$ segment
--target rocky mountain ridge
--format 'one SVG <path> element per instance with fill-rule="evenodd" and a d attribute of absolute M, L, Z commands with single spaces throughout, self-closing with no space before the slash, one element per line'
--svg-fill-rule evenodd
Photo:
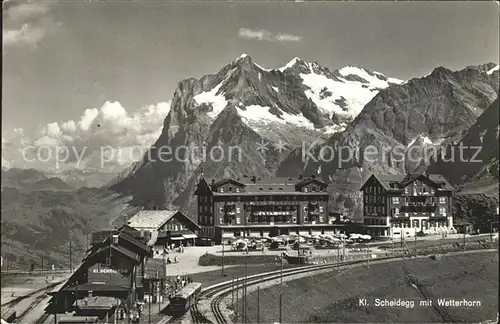
<path fill-rule="evenodd" d="M 244 55 L 222 68 L 217 74 L 204 76 L 200 79 L 188 79 L 180 82 L 172 100 L 171 109 L 164 123 L 162 134 L 145 155 L 143 159 L 126 170 L 113 182 L 111 189 L 134 195 L 138 204 L 162 205 L 174 203 L 182 206 L 186 204 L 179 197 L 192 196 L 193 183 L 202 170 L 212 176 L 236 175 L 244 171 L 263 176 L 274 175 L 280 163 L 286 155 L 286 150 L 295 147 L 300 147 L 303 143 L 310 144 L 318 138 L 325 140 L 332 131 L 341 130 L 380 89 L 403 81 L 386 77 L 379 73 L 351 67 L 332 72 L 316 63 L 309 63 L 296 58 L 281 69 L 269 70 L 257 65 L 249 56 Z M 171 160 L 162 162 L 165 158 L 165 147 L 170 151 Z M 215 150 L 220 151 L 215 158 L 209 155 Z M 328 81 L 314 84 L 315 78 Z M 180 157 L 174 154 L 180 150 L 184 150 Z M 266 146 L 259 151 L 258 143 Z M 230 152 L 231 147 L 237 147 L 236 151 Z M 360 92 L 364 95 L 356 97 L 356 92 Z"/>
<path fill-rule="evenodd" d="M 491 64 L 454 71 L 438 67 L 428 76 L 403 82 L 385 77 L 377 73 L 350 67 L 331 72 L 317 64 L 295 59 L 279 70 L 265 69 L 254 63 L 250 57 L 242 56 L 213 75 L 181 81 L 174 95 L 170 112 L 165 120 L 162 134 L 141 161 L 133 165 L 114 181 L 110 188 L 116 191 L 134 196 L 134 203 L 149 207 L 174 205 L 193 213 L 193 189 L 202 171 L 209 177 L 238 176 L 253 174 L 260 176 L 294 176 L 319 172 L 322 178 L 335 184 L 336 190 L 346 193 L 355 192 L 363 179 L 373 171 L 398 173 L 413 169 L 418 163 L 397 162 L 395 154 L 386 154 L 387 160 L 373 163 L 351 160 L 339 167 L 335 162 L 304 160 L 304 149 L 312 145 L 316 153 L 323 147 L 330 146 L 333 152 L 342 147 L 361 151 L 370 145 L 380 149 L 387 147 L 401 147 L 403 156 L 408 155 L 407 148 L 417 143 L 442 145 L 459 137 L 498 95 L 498 71 L 488 72 L 495 67 Z M 360 108 L 364 93 L 353 99 L 357 92 L 344 91 L 346 85 L 354 86 L 350 82 L 354 82 L 358 88 L 373 92 L 373 96 Z M 359 198 L 354 194 L 350 199 L 359 207 Z M 344 89 L 342 102 L 338 100 L 339 89 Z M 164 148 L 168 148 L 170 160 L 166 161 Z M 346 113 L 341 115 L 343 101 L 346 105 Z M 331 129 L 336 127 L 336 132 L 328 137 Z M 184 153 L 174 157 L 179 148 Z M 332 194 L 336 203 L 338 195 Z"/>

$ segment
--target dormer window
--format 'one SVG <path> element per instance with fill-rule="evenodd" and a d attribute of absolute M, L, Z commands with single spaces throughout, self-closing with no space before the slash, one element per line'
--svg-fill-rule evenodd
<path fill-rule="evenodd" d="M 236 192 L 240 192 L 240 189 L 238 188 L 235 189 Z"/>
<path fill-rule="evenodd" d="M 279 188 L 280 191 L 283 191 L 283 188 Z"/>
<path fill-rule="evenodd" d="M 231 192 L 233 188 L 231 187 L 228 188 L 230 192 Z"/>
<path fill-rule="evenodd" d="M 263 188 L 259 188 L 259 191 L 263 191 Z"/>
<path fill-rule="evenodd" d="M 221 187 L 220 190 L 221 194 L 222 193 L 224 192 L 224 188 Z"/>
<path fill-rule="evenodd" d="M 269 188 L 270 191 L 274 190 L 272 189 L 274 188 Z"/>
<path fill-rule="evenodd" d="M 302 191 L 307 193 L 308 192 L 308 188 L 306 187 L 305 187 L 302 189 L 304 190 Z"/>
<path fill-rule="evenodd" d="M 314 185 L 312 188 L 313 193 L 314 192 L 316 192 L 316 188 Z"/>

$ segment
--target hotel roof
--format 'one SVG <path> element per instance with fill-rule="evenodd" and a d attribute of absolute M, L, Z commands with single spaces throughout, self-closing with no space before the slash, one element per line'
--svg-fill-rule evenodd
<path fill-rule="evenodd" d="M 381 174 L 372 174 L 380 183 L 386 190 L 398 191 L 402 189 L 416 180 L 426 178 L 431 181 L 437 185 L 441 185 L 440 190 L 451 191 L 455 190 L 451 185 L 442 175 L 438 174 L 399 174 L 395 175 Z M 395 189 L 392 184 L 396 184 L 397 186 Z"/>

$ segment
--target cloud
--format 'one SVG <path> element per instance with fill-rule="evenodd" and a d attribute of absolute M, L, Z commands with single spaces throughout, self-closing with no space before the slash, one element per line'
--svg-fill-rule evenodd
<path fill-rule="evenodd" d="M 300 42 L 303 37 L 294 35 L 281 33 L 273 33 L 264 29 L 258 30 L 253 30 L 245 28 L 241 28 L 238 33 L 239 38 L 253 39 L 261 41 L 276 42 Z"/>
<path fill-rule="evenodd" d="M 4 5 L 4 13 L 3 44 L 5 47 L 20 46 L 29 46 L 35 49 L 45 36 L 54 31 L 60 24 L 54 20 L 50 12 L 52 3 L 10 3 L 9 1 L 8 5 Z"/>
<path fill-rule="evenodd" d="M 123 169 L 135 161 L 140 159 L 149 146 L 155 142 L 161 133 L 164 120 L 170 110 L 170 102 L 163 102 L 153 105 L 146 106 L 132 113 L 128 112 L 119 102 L 106 101 L 100 108 L 85 109 L 79 119 L 62 122 L 51 122 L 40 128 L 34 138 L 29 138 L 21 128 L 14 129 L 9 136 L 2 135 L 2 163 L 11 167 L 26 168 L 34 168 L 46 171 L 52 172 L 75 168 L 90 169 L 99 169 L 103 171 L 115 171 Z M 103 166 L 103 153 L 112 156 Z"/>

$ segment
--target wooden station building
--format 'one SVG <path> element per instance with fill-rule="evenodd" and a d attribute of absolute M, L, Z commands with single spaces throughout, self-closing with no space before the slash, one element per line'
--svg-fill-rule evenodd
<path fill-rule="evenodd" d="M 198 237 L 200 226 L 194 222 L 185 214 L 177 210 L 143 210 L 138 213 L 128 220 L 128 226 L 151 238 L 149 245 L 157 246 L 156 253 L 164 247 L 173 245 L 177 246 L 182 245 L 184 246 L 195 245 L 195 241 Z"/>
<path fill-rule="evenodd" d="M 233 179 L 207 180 L 202 176 L 196 188 L 198 223 L 201 227 L 200 237 L 214 240 L 216 244 L 220 244 L 223 239 L 231 239 L 237 237 L 257 237 L 285 235 L 293 233 L 306 234 L 321 234 L 339 232 L 342 225 L 335 222 L 335 218 L 329 212 L 329 198 L 328 185 L 312 176 L 308 178 L 262 178 L 253 176 Z"/>
<path fill-rule="evenodd" d="M 60 314 L 66 312 L 75 312 L 75 316 L 96 316 L 100 318 L 108 317 L 117 309 L 125 313 L 132 309 L 136 302 L 144 299 L 145 290 L 149 291 L 149 285 L 153 282 L 159 288 L 152 292 L 157 296 L 161 295 L 162 281 L 166 281 L 166 265 L 163 259 L 153 261 L 151 257 L 151 247 L 148 243 L 149 239 L 140 232 L 128 226 L 124 226 L 116 230 L 107 231 L 108 235 L 103 232 L 99 232 L 94 235 L 91 246 L 81 264 L 59 291 L 50 294 L 53 296 L 46 311 L 50 313 Z"/>

